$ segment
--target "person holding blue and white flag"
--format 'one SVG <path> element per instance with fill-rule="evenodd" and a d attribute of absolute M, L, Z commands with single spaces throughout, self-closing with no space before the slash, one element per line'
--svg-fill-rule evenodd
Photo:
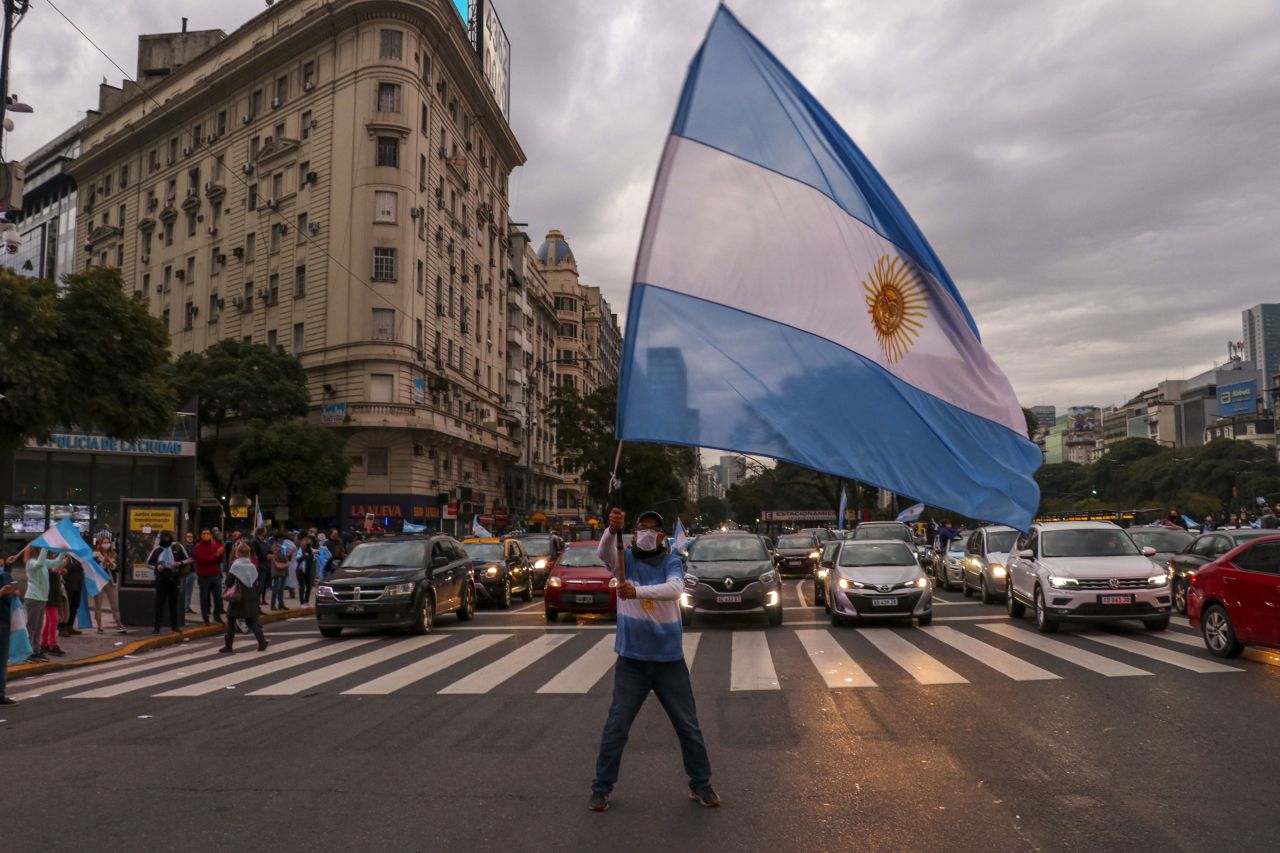
<path fill-rule="evenodd" d="M 846 487 L 842 483 L 838 506 L 837 519 L 837 530 L 844 530 L 846 523 L 845 519 L 848 508 L 848 500 Z"/>
<path fill-rule="evenodd" d="M 25 613 L 22 607 L 18 587 L 13 577 L 8 570 L 10 565 L 16 561 L 20 555 L 7 558 L 0 558 L 0 706 L 11 706 L 17 704 L 16 700 L 7 697 L 6 689 L 7 681 L 7 672 L 10 661 L 11 651 L 22 656 L 17 659 L 22 661 L 32 653 L 25 629 Z"/>
<path fill-rule="evenodd" d="M 480 538 L 492 538 L 492 534 L 480 524 L 479 515 L 473 517 L 473 521 L 471 531 L 473 537 Z"/>

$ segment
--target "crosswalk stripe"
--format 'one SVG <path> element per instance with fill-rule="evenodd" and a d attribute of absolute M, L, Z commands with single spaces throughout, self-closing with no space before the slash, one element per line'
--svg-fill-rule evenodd
<path fill-rule="evenodd" d="M 1204 649 L 1205 645 L 1201 636 L 1172 631 L 1156 631 L 1147 633 L 1145 636 L 1197 648 Z"/>
<path fill-rule="evenodd" d="M 942 626 L 922 626 L 920 629 L 932 637 L 958 650 L 1015 681 L 1048 680 L 1060 679 L 1060 676 L 1029 663 L 953 628 Z"/>
<path fill-rule="evenodd" d="M 603 637 L 585 653 L 536 691 L 541 694 L 552 693 L 585 694 L 613 667 L 616 657 L 614 650 L 614 633 Z"/>
<path fill-rule="evenodd" d="M 369 667 L 414 651 L 444 639 L 444 635 L 435 634 L 406 639 L 368 653 L 338 662 L 253 691 L 247 694 L 251 696 L 268 696 L 295 695 L 306 690 L 357 672 Z"/>
<path fill-rule="evenodd" d="M 1080 635 L 1088 639 L 1115 648 L 1195 672 L 1202 673 L 1241 672 L 1239 668 L 1229 666 L 1207 659 L 1190 655 L 1140 641 L 1134 638 L 1114 635 L 1090 634 Z"/>
<path fill-rule="evenodd" d="M 176 645 L 142 655 L 135 655 L 109 662 L 95 664 L 88 668 L 80 667 L 64 671 L 34 676 L 22 680 L 22 684 L 32 687 L 23 693 L 11 693 L 11 698 L 20 699 L 24 696 L 34 696 L 79 685 L 108 679 L 123 674 L 114 671 L 128 668 L 132 672 L 143 666 L 153 668 L 163 664 L 162 659 L 173 658 L 180 653 L 191 655 L 192 647 L 188 645 Z M 93 673 L 93 681 L 84 681 L 88 673 Z M 15 685 L 16 681 L 10 680 L 10 686 Z"/>
<path fill-rule="evenodd" d="M 828 631 L 823 629 L 802 629 L 794 632 L 809 656 L 810 660 L 821 675 L 829 688 L 876 687 L 875 683 Z"/>
<path fill-rule="evenodd" d="M 730 680 L 730 691 L 776 690 L 781 688 L 768 646 L 766 633 L 761 632 L 739 632 L 733 634 Z"/>
<path fill-rule="evenodd" d="M 1014 641 L 1108 677 L 1139 676 L 1151 675 L 1150 672 L 1107 658 L 1058 640 L 1054 640 L 1007 623 L 982 623 L 979 627 Z"/>
<path fill-rule="evenodd" d="M 698 633 L 685 633 L 682 640 L 683 654 L 687 669 L 692 670 L 694 660 L 702 634 Z"/>
<path fill-rule="evenodd" d="M 230 689 L 240 684 L 284 670 L 311 663 L 373 642 L 377 638 L 370 638 L 339 642 L 329 642 L 317 648 L 284 658 L 278 658 L 259 665 L 228 673 L 221 674 L 209 679 L 156 694 L 159 697 L 185 697 L 200 696 L 226 689 Z"/>
<path fill-rule="evenodd" d="M 405 666 L 385 675 L 343 691 L 343 695 L 387 695 L 408 685 L 423 679 L 514 636 L 510 634 L 488 634 L 481 635 Z"/>
<path fill-rule="evenodd" d="M 482 694 L 488 692 L 572 638 L 572 635 L 544 635 L 516 649 L 502 658 L 463 678 L 441 689 L 440 694 Z"/>
<path fill-rule="evenodd" d="M 858 632 L 921 684 L 935 684 L 968 683 L 967 679 L 918 648 L 897 634 L 890 631 L 860 628 Z"/>
<path fill-rule="evenodd" d="M 72 699 L 86 699 L 109 698 L 225 668 L 242 662 L 242 655 L 217 655 L 211 645 L 196 654 L 204 660 L 188 667 L 182 662 L 163 672 L 67 696 Z M 255 655 L 276 655 L 319 642 L 319 638 L 272 644 L 264 653 L 251 652 Z"/>

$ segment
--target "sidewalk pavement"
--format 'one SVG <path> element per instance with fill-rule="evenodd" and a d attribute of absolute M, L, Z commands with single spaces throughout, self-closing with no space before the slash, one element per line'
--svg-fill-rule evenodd
<path fill-rule="evenodd" d="M 109 617 L 104 619 L 104 633 L 98 635 L 96 627 L 81 629 L 81 635 L 59 636 L 60 647 L 67 653 L 65 657 L 52 657 L 48 662 L 11 664 L 8 670 L 9 681 L 24 677 L 82 667 L 169 645 L 181 643 L 192 639 L 221 635 L 225 630 L 225 625 L 215 622 L 205 625 L 198 614 L 187 613 L 184 629 L 180 633 L 164 630 L 159 634 L 153 634 L 150 627 L 127 626 L 128 633 L 122 636 L 111 627 L 115 621 Z M 300 606 L 295 599 L 289 609 L 282 611 L 264 611 L 260 617 L 263 624 L 294 618 L 314 616 L 314 606 Z"/>

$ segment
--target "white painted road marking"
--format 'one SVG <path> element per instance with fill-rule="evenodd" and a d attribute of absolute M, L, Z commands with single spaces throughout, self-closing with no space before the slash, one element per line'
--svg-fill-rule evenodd
<path fill-rule="evenodd" d="M 964 653 L 1016 681 L 1047 680 L 1059 679 L 1058 675 L 1031 664 L 953 628 L 944 626 L 930 626 L 919 628 L 936 639 Z"/>
<path fill-rule="evenodd" d="M 614 651 L 615 634 L 610 634 L 601 638 L 584 654 L 575 660 L 539 689 L 537 693 L 555 693 L 584 694 L 589 692 L 614 665 L 617 656 Z"/>
<path fill-rule="evenodd" d="M 824 679 L 828 688 L 842 688 L 875 687 L 875 683 L 838 642 L 828 630 L 814 629 L 805 629 L 794 632 L 807 652 L 812 663 Z"/>
<path fill-rule="evenodd" d="M 886 630 L 861 628 L 857 632 L 922 684 L 944 684 L 967 683 L 965 678 L 907 641 L 897 634 Z"/>
<path fill-rule="evenodd" d="M 443 635 L 436 634 L 411 638 L 390 644 L 382 648 L 311 671 L 249 693 L 250 696 L 293 695 L 354 673 L 445 639 Z"/>
<path fill-rule="evenodd" d="M 543 635 L 518 648 L 502 658 L 463 678 L 441 689 L 440 694 L 482 694 L 490 691 L 570 639 L 570 635 Z"/>
<path fill-rule="evenodd" d="M 767 643 L 767 635 L 762 632 L 736 632 L 732 638 L 732 654 L 730 678 L 730 691 L 778 690 L 780 686 Z"/>
<path fill-rule="evenodd" d="M 1151 673 L 1123 663 L 1107 658 L 1058 640 L 1054 640 L 1039 634 L 1004 623 L 982 624 L 979 627 L 1061 659 L 1108 677 L 1143 676 L 1151 675 Z"/>
<path fill-rule="evenodd" d="M 514 636 L 509 634 L 482 635 L 415 662 L 378 678 L 343 691 L 343 695 L 387 695 L 408 685 L 426 678 L 473 655 Z"/>
<path fill-rule="evenodd" d="M 373 638 L 344 642 L 329 642 L 320 647 L 291 656 L 277 659 L 245 669 L 223 674 L 210 679 L 157 694 L 160 697 L 185 697 L 205 695 L 221 690 L 229 689 L 243 683 L 287 669 L 314 662 L 372 642 Z"/>

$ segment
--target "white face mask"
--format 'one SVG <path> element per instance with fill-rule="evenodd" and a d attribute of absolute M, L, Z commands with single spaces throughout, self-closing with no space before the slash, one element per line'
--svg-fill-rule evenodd
<path fill-rule="evenodd" d="M 638 530 L 635 534 L 634 541 L 635 546 L 638 550 L 645 551 L 653 551 L 657 549 L 660 532 L 656 530 L 646 528 Z"/>

